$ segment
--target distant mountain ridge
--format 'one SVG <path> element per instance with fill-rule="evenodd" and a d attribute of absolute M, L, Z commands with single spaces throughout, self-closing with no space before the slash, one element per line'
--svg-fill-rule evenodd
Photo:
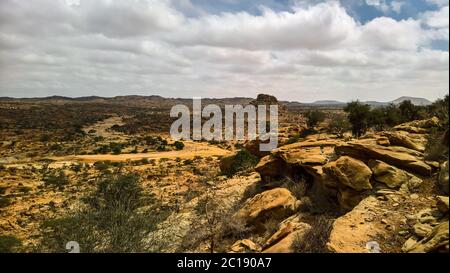
<path fill-rule="evenodd" d="M 48 101 L 67 102 L 127 102 L 134 103 L 144 102 L 167 103 L 187 103 L 192 100 L 188 98 L 167 98 L 157 95 L 144 96 L 142 95 L 122 95 L 124 96 L 106 97 L 95 96 L 75 97 L 76 98 L 61 96 L 38 97 L 32 98 L 22 98 L 0 97 L 0 101 L 13 101 L 44 102 Z M 367 101 L 361 102 L 373 106 L 385 106 L 391 104 L 399 104 L 404 101 L 408 100 L 412 102 L 412 104 L 417 105 L 424 106 L 432 104 L 432 102 L 424 98 L 416 97 L 403 96 L 389 102 Z M 286 105 L 287 107 L 310 106 L 343 106 L 348 103 L 335 100 L 321 100 L 310 103 L 304 103 L 296 101 L 280 101 L 280 103 Z M 210 104 L 214 103 L 223 105 L 226 104 L 248 104 L 254 100 L 253 98 L 241 97 L 231 97 L 229 98 L 202 98 L 203 103 Z"/>
<path fill-rule="evenodd" d="M 373 106 L 385 106 L 391 104 L 397 105 L 405 101 L 409 100 L 413 104 L 419 106 L 426 106 L 432 104 L 432 102 L 427 99 L 423 98 L 417 97 L 402 96 L 392 101 L 387 102 L 371 101 L 364 101 L 361 103 L 367 104 Z M 348 103 L 334 100 L 319 100 L 321 101 L 316 101 L 312 103 L 309 104 L 311 105 L 344 105 Z"/>

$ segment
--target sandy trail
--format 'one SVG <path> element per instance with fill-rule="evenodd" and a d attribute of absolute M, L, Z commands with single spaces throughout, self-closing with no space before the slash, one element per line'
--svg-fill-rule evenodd
<path fill-rule="evenodd" d="M 148 152 L 148 153 L 125 154 L 115 155 L 107 154 L 85 155 L 66 156 L 60 157 L 52 157 L 51 159 L 58 161 L 77 161 L 90 163 L 98 161 L 116 161 L 138 160 L 144 158 L 152 159 L 171 158 L 171 159 L 180 158 L 184 159 L 193 158 L 196 156 L 206 157 L 209 156 L 222 156 L 230 154 L 231 152 L 221 148 L 205 143 L 190 142 L 186 141 L 188 142 L 184 142 L 185 146 L 184 150 L 178 151 Z"/>

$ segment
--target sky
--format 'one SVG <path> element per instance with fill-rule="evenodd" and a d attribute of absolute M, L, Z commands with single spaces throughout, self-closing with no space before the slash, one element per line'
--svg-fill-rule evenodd
<path fill-rule="evenodd" d="M 447 0 L 261 0 L 28 0 L 0 0 L 0 96 L 21 97 L 37 97 L 57 95 L 73 97 L 85 96 L 156 95 L 167 97 L 255 97 L 260 93 L 269 93 L 281 100 L 308 102 L 319 100 L 366 100 L 389 101 L 402 96 L 422 97 L 433 100 L 449 93 L 449 4 Z"/>

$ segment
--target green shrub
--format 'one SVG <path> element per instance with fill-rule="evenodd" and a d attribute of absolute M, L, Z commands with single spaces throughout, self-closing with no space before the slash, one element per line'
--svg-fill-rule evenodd
<path fill-rule="evenodd" d="M 307 119 L 307 123 L 310 128 L 314 127 L 319 123 L 325 120 L 326 116 L 327 115 L 323 112 L 316 109 L 317 110 L 308 111 L 305 115 Z"/>
<path fill-rule="evenodd" d="M 443 137 L 445 136 L 445 133 L 441 131 L 435 129 L 428 135 L 427 140 L 427 142 L 425 147 L 424 158 L 427 160 L 433 161 L 437 161 L 441 162 L 447 160 L 448 158 L 449 153 L 449 149 L 447 145 L 445 145 Z"/>
<path fill-rule="evenodd" d="M 192 165 L 193 164 L 193 160 L 189 159 L 187 159 L 183 161 L 183 164 L 186 165 Z"/>
<path fill-rule="evenodd" d="M 0 235 L 0 253 L 12 253 L 17 251 L 17 248 L 21 246 L 22 244 L 20 240 L 13 236 L 6 236 L 2 235 L 1 237 Z"/>
<path fill-rule="evenodd" d="M 185 146 L 183 142 L 177 141 L 175 141 L 174 144 L 173 144 L 176 149 L 176 150 L 180 150 L 184 149 Z"/>
<path fill-rule="evenodd" d="M 348 119 L 352 126 L 352 132 L 356 137 L 360 137 L 366 132 L 369 126 L 370 110 L 370 106 L 366 104 L 362 104 L 358 101 L 354 101 L 349 103 L 348 103 L 344 109 L 344 111 L 348 113 Z"/>
<path fill-rule="evenodd" d="M 351 125 L 347 119 L 344 115 L 335 115 L 330 121 L 329 125 L 328 123 L 327 131 L 330 133 L 338 135 L 339 137 L 343 137 L 344 133 L 351 129 Z"/>
<path fill-rule="evenodd" d="M 148 232 L 155 230 L 157 224 L 168 216 L 167 210 L 163 209 L 153 196 L 145 195 L 139 183 L 138 175 L 128 174 L 130 175 L 116 175 L 105 178 L 98 181 L 96 190 L 83 199 L 85 206 L 78 211 L 72 212 L 70 216 L 46 221 L 42 226 L 44 238 L 38 247 L 38 251 L 60 252 L 68 252 L 64 248 L 65 243 L 69 241 L 77 241 L 80 245 L 80 252 L 140 252 L 149 251 L 142 242 Z M 154 208 L 159 208 L 161 213 L 156 213 Z M 155 246 L 149 242 L 150 248 Z"/>
<path fill-rule="evenodd" d="M 11 203 L 9 198 L 5 197 L 0 197 L 0 208 L 3 208 L 9 206 L 10 204 Z"/>
<path fill-rule="evenodd" d="M 61 170 L 57 171 L 55 170 L 48 173 L 46 174 L 43 179 L 45 185 L 48 186 L 62 188 L 66 185 L 69 184 L 69 181 L 67 177 L 63 171 Z"/>
<path fill-rule="evenodd" d="M 300 134 L 297 134 L 293 136 L 288 139 L 285 143 L 286 145 L 295 143 L 299 141 L 301 139 Z"/>
<path fill-rule="evenodd" d="M 224 174 L 228 176 L 232 176 L 237 173 L 240 172 L 248 171 L 252 169 L 257 165 L 259 161 L 258 157 L 253 155 L 248 151 L 244 149 L 243 150 L 239 150 L 235 155 L 228 169 L 224 171 Z"/>
<path fill-rule="evenodd" d="M 110 148 L 111 152 L 115 155 L 121 154 L 121 153 L 123 146 L 122 144 L 113 142 L 114 143 L 110 143 Z"/>

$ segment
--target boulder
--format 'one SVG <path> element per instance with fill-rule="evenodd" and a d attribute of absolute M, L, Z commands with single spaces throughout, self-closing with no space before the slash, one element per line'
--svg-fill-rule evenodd
<path fill-rule="evenodd" d="M 295 213 L 300 203 L 291 193 L 290 191 L 284 188 L 274 188 L 276 189 L 268 190 L 256 195 L 252 198 L 247 200 L 239 211 L 236 212 L 235 217 L 242 220 L 248 224 L 261 224 L 268 219 L 282 219 Z"/>
<path fill-rule="evenodd" d="M 439 118 L 435 117 L 431 117 L 433 118 L 422 120 L 416 120 L 404 123 L 401 124 L 394 127 L 394 129 L 396 129 L 400 127 L 405 127 L 410 126 L 408 127 L 423 128 L 430 128 L 439 126 Z"/>
<path fill-rule="evenodd" d="M 263 253 L 288 253 L 293 252 L 292 245 L 293 242 L 297 237 L 302 236 L 312 228 L 309 224 L 300 221 L 300 216 L 297 214 L 286 219 L 282 222 L 280 224 L 278 231 L 273 234 L 264 244 Z"/>
<path fill-rule="evenodd" d="M 335 178 L 323 171 L 323 166 L 304 166 L 304 170 L 310 175 L 314 178 L 314 183 L 322 185 L 329 188 L 337 188 L 338 186 L 338 182 Z"/>
<path fill-rule="evenodd" d="M 263 181 L 267 182 L 271 180 L 271 178 L 277 179 L 283 177 L 283 175 L 286 175 L 286 169 L 287 167 L 284 161 L 281 159 L 272 155 L 268 155 L 268 156 L 263 157 L 255 167 L 255 171 L 259 173 Z"/>
<path fill-rule="evenodd" d="M 433 229 L 431 225 L 427 224 L 418 223 L 413 226 L 413 230 L 415 234 L 416 235 L 420 238 L 427 236 L 427 234 L 431 232 L 432 228 Z"/>
<path fill-rule="evenodd" d="M 449 162 L 447 161 L 442 164 L 441 164 L 439 176 L 439 179 L 438 179 L 440 187 L 443 192 L 448 195 L 449 193 Z"/>
<path fill-rule="evenodd" d="M 403 169 L 422 175 L 426 176 L 430 176 L 432 171 L 432 167 L 425 163 L 417 156 L 407 153 L 402 152 L 397 150 L 390 149 L 390 147 L 386 147 L 378 145 L 364 144 L 356 142 L 352 142 L 350 143 L 336 146 L 335 150 L 337 154 L 351 156 L 367 162 L 371 159 L 375 160 L 379 160 L 402 169 Z"/>
<path fill-rule="evenodd" d="M 383 146 L 390 146 L 391 143 L 390 143 L 388 138 L 380 138 L 376 140 L 376 144 Z"/>
<path fill-rule="evenodd" d="M 425 150 L 425 146 L 421 143 L 416 140 L 413 139 L 404 134 L 402 134 L 399 132 L 385 132 L 384 135 L 388 138 L 391 145 L 396 145 L 401 146 L 422 152 Z"/>
<path fill-rule="evenodd" d="M 248 239 L 242 239 L 244 240 L 239 240 L 237 241 L 231 246 L 230 251 L 232 253 L 243 253 L 260 252 L 261 250 L 261 248 L 256 244 L 252 241 Z"/>
<path fill-rule="evenodd" d="M 301 238 L 305 233 L 311 229 L 311 226 L 305 223 L 303 223 L 293 231 L 289 233 L 283 237 L 278 241 L 271 246 L 261 252 L 266 253 L 290 253 L 294 252 L 293 245 L 293 244 L 296 239 L 300 239 L 301 241 Z"/>
<path fill-rule="evenodd" d="M 331 162 L 323 166 L 323 170 L 329 175 L 337 179 L 340 183 L 357 191 L 361 191 L 365 190 L 372 189 L 372 186 L 370 182 L 370 179 L 372 175 L 370 168 L 361 161 L 347 156 L 341 156 L 337 161 Z"/>
<path fill-rule="evenodd" d="M 409 244 L 408 246 L 404 246 L 403 251 L 410 253 L 418 253 L 439 252 L 443 252 L 448 253 L 449 249 L 449 222 L 447 221 L 440 224 L 435 227 L 421 240 L 414 244 Z"/>
<path fill-rule="evenodd" d="M 416 127 L 408 125 L 398 125 L 394 127 L 395 130 L 404 131 L 411 133 L 421 134 L 425 134 L 429 133 L 430 130 L 428 129 Z"/>
<path fill-rule="evenodd" d="M 449 197 L 447 196 L 437 196 L 436 199 L 436 206 L 440 212 L 444 214 L 448 213 L 449 209 Z"/>
<path fill-rule="evenodd" d="M 403 183 L 407 182 L 415 177 L 407 172 L 395 167 L 383 162 L 379 160 L 369 160 L 368 164 L 373 173 L 375 180 L 386 185 L 390 188 L 399 188 Z"/>
<path fill-rule="evenodd" d="M 276 152 L 277 156 L 289 165 L 324 165 L 327 161 L 327 154 L 325 154 L 324 148 L 316 147 L 306 147 L 304 148 L 295 149 L 289 150 L 282 150 Z"/>

